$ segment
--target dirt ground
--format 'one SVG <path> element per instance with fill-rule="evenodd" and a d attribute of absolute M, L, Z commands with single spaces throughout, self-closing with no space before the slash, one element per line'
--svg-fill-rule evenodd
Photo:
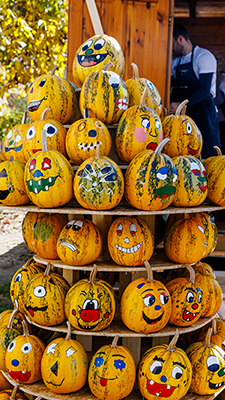
<path fill-rule="evenodd" d="M 23 239 L 22 230 L 22 223 L 25 213 L 11 213 L 0 211 L 0 286 L 4 284 L 10 282 L 14 274 L 33 254 L 27 247 Z"/>

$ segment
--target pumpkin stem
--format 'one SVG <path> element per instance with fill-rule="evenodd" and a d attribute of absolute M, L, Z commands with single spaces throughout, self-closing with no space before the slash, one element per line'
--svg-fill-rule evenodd
<path fill-rule="evenodd" d="M 195 283 L 195 272 L 193 268 L 192 268 L 190 264 L 186 264 L 185 266 L 188 271 L 189 271 L 190 275 L 189 281 L 193 284 Z"/>
<path fill-rule="evenodd" d="M 117 343 L 119 338 L 119 334 L 118 336 L 117 334 L 113 340 L 111 347 L 115 348 L 116 346 L 117 348 Z"/>
<path fill-rule="evenodd" d="M 18 308 L 15 307 L 12 312 L 8 322 L 7 328 L 9 329 L 13 329 L 12 328 L 14 317 L 18 311 Z"/>
<path fill-rule="evenodd" d="M 213 147 L 216 151 L 218 156 L 221 155 L 222 155 L 222 153 L 221 149 L 217 146 L 213 146 Z"/>
<path fill-rule="evenodd" d="M 102 71 L 108 71 L 111 66 L 113 66 L 113 63 L 111 62 L 107 63 L 102 69 Z"/>
<path fill-rule="evenodd" d="M 71 325 L 69 321 L 66 322 L 68 329 L 67 334 L 65 338 L 65 340 L 70 340 L 71 338 Z"/>
<path fill-rule="evenodd" d="M 46 131 L 44 128 L 42 131 L 42 151 L 44 152 L 48 152 L 48 147 L 46 135 Z"/>
<path fill-rule="evenodd" d="M 148 89 L 147 88 L 146 86 L 141 96 L 140 103 L 141 106 L 144 106 L 145 104 L 146 97 Z"/>
<path fill-rule="evenodd" d="M 37 396 L 35 400 L 41 400 L 42 398 L 42 396 L 40 394 L 38 397 Z"/>
<path fill-rule="evenodd" d="M 55 72 L 58 67 L 56 64 L 51 71 L 50 74 L 50 75 L 54 75 Z"/>
<path fill-rule="evenodd" d="M 16 394 L 18 390 L 19 386 L 18 382 L 14 387 L 12 391 L 12 393 L 10 397 L 10 400 L 15 400 L 16 398 Z"/>
<path fill-rule="evenodd" d="M 26 123 L 27 115 L 27 111 L 25 110 L 23 114 L 23 115 L 22 119 L 21 124 L 25 124 Z"/>
<path fill-rule="evenodd" d="M 44 276 L 49 276 L 50 274 L 51 267 L 51 263 L 48 263 L 43 275 Z"/>
<path fill-rule="evenodd" d="M 95 280 L 97 272 L 97 266 L 98 265 L 94 264 L 89 277 L 89 283 L 93 285 L 95 282 Z"/>
<path fill-rule="evenodd" d="M 23 336 L 29 336 L 30 332 L 29 334 L 29 330 L 27 322 L 24 320 L 22 320 L 23 332 Z"/>
<path fill-rule="evenodd" d="M 185 105 L 190 101 L 188 100 L 184 100 L 184 101 L 180 103 L 175 112 L 175 115 L 178 115 L 185 114 L 186 109 Z M 185 106 L 185 112 L 183 109 Z"/>
<path fill-rule="evenodd" d="M 97 144 L 96 147 L 96 157 L 99 158 L 101 157 L 100 152 L 101 154 L 101 144 Z"/>
<path fill-rule="evenodd" d="M 217 326 L 216 319 L 213 319 L 212 322 L 212 334 L 214 335 L 218 333 L 217 328 Z"/>
<path fill-rule="evenodd" d="M 67 78 L 68 68 L 66 64 L 64 70 L 63 74 L 63 78 L 67 80 Z"/>
<path fill-rule="evenodd" d="M 162 109 L 162 113 L 161 118 L 168 116 L 168 112 L 166 107 L 163 107 Z"/>
<path fill-rule="evenodd" d="M 146 260 L 145 259 L 144 264 L 147 270 L 147 280 L 148 284 L 150 282 L 154 282 L 153 276 L 153 272 L 151 267 L 148 261 Z"/>
<path fill-rule="evenodd" d="M 211 347 L 211 342 L 212 328 L 209 328 L 206 335 L 205 342 L 205 346 L 207 347 Z"/>
<path fill-rule="evenodd" d="M 175 350 L 175 346 L 177 342 L 179 335 L 180 331 L 179 333 L 179 329 L 176 329 L 174 337 L 172 339 L 169 344 L 167 348 L 168 351 L 172 351 L 171 352 Z"/>
<path fill-rule="evenodd" d="M 50 109 L 48 106 L 43 112 L 41 116 L 41 120 L 46 120 L 47 118 L 46 117 L 47 113 L 51 110 Z"/>
<path fill-rule="evenodd" d="M 84 108 L 84 118 L 89 118 L 89 113 L 88 108 Z"/>
<path fill-rule="evenodd" d="M 166 138 L 162 140 L 157 147 L 154 153 L 157 154 L 161 153 L 161 151 L 162 151 L 165 144 L 169 141 L 170 141 L 170 138 Z"/>
<path fill-rule="evenodd" d="M 138 79 L 139 77 L 139 71 L 138 67 L 135 63 L 131 63 L 131 65 L 133 69 L 133 78 L 134 78 Z"/>
<path fill-rule="evenodd" d="M 10 155 L 9 161 L 13 161 L 14 159 L 12 155 Z"/>

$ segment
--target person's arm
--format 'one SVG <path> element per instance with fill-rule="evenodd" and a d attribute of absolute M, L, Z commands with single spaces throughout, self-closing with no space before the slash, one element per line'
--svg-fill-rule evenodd
<path fill-rule="evenodd" d="M 187 107 L 192 106 L 200 102 L 209 96 L 210 92 L 212 77 L 213 77 L 213 73 L 205 73 L 199 75 L 199 81 L 200 87 L 191 95 L 188 97 L 189 102 L 187 105 Z"/>

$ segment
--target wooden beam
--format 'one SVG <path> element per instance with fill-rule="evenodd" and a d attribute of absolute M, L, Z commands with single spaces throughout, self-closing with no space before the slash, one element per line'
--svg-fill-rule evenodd
<path fill-rule="evenodd" d="M 95 0 L 86 0 L 86 2 L 89 13 L 93 27 L 96 36 L 97 35 L 103 35 L 104 33 L 104 32 L 99 15 L 98 10 L 96 5 Z"/>
<path fill-rule="evenodd" d="M 189 0 L 189 13 L 190 17 L 195 17 L 196 15 L 196 0 Z"/>

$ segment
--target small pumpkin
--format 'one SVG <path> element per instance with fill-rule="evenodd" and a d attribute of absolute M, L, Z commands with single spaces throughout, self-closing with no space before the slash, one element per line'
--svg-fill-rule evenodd
<path fill-rule="evenodd" d="M 179 336 L 178 328 L 174 336 L 168 345 L 164 344 L 152 347 L 144 353 L 139 362 L 137 374 L 137 379 L 139 390 L 144 398 L 150 400 L 155 400 L 159 398 L 168 398 L 172 400 L 179 400 L 187 393 L 191 383 L 192 375 L 192 369 L 190 361 L 185 351 L 178 347 L 176 347 L 176 343 Z"/>
<path fill-rule="evenodd" d="M 81 265 L 90 264 L 96 260 L 99 256 L 101 252 L 102 248 L 102 240 L 100 232 L 98 228 L 94 223 L 87 219 L 76 219 L 68 222 L 63 228 L 60 233 L 58 237 L 57 244 L 57 250 L 58 256 L 64 263 L 72 265 Z"/>
<path fill-rule="evenodd" d="M 26 314 L 30 321 L 45 326 L 50 326 L 57 325 L 63 322 L 66 318 L 64 310 L 64 302 L 66 294 L 70 287 L 70 286 L 66 279 L 59 274 L 51 272 L 51 265 L 49 262 L 44 273 L 36 274 L 27 285 L 24 297 L 24 306 Z"/>
<path fill-rule="evenodd" d="M 110 62 L 112 63 L 111 70 L 122 76 L 124 72 L 125 66 L 125 61 L 123 52 L 121 47 L 117 40 L 113 37 L 104 34 L 102 35 L 95 35 L 87 39 L 77 50 L 74 57 L 72 70 L 74 82 L 78 87 L 82 87 L 83 84 L 86 79 L 92 72 L 101 70 L 104 66 Z"/>
<path fill-rule="evenodd" d="M 147 92 L 147 88 L 145 88 L 139 103 L 130 107 L 126 110 L 125 110 L 120 119 L 117 127 L 115 141 L 117 153 L 122 160 L 128 163 L 140 152 L 146 150 L 151 150 L 155 151 L 160 142 L 162 141 L 163 137 L 161 122 L 160 118 L 155 110 L 147 105 L 146 98 Z"/>
<path fill-rule="evenodd" d="M 138 209 L 155 211 L 164 209 L 169 206 L 172 202 L 176 191 L 177 171 L 173 161 L 170 157 L 164 154 L 161 154 L 163 147 L 168 139 L 164 139 L 157 147 L 155 151 L 145 150 L 136 155 L 130 163 L 125 174 L 125 195 L 126 199 L 130 205 Z"/>
<path fill-rule="evenodd" d="M 99 144 L 101 147 L 101 152 L 103 156 L 108 156 L 110 152 L 112 144 L 111 136 L 109 130 L 103 122 L 96 118 L 90 118 L 89 115 L 88 110 L 84 110 L 84 118 L 77 121 L 72 124 L 69 129 L 66 136 L 66 150 L 70 160 L 76 164 L 80 165 L 84 161 L 90 157 L 95 156 L 97 147 Z"/>
<path fill-rule="evenodd" d="M 215 146 L 217 150 L 217 156 L 210 157 L 203 161 L 203 163 L 206 169 L 208 180 L 208 193 L 207 198 L 214 203 L 223 207 L 225 206 L 225 188 L 224 184 L 225 180 L 225 155 L 222 154 L 219 148 Z"/>
<path fill-rule="evenodd" d="M 77 170 L 74 179 L 73 186 L 75 198 L 81 206 L 88 209 L 97 210 L 107 210 L 116 207 L 122 199 L 124 192 L 124 179 L 123 174 L 118 164 L 108 157 L 100 155 L 100 146 L 97 146 L 96 156 L 89 158 L 80 165 Z"/>
<path fill-rule="evenodd" d="M 118 334 L 113 340 L 112 345 L 104 345 L 95 353 L 91 360 L 88 375 L 88 381 L 91 392 L 99 399 L 106 400 L 119 400 L 124 398 L 130 394 L 134 386 L 136 375 L 136 368 L 134 358 L 132 354 L 125 346 L 117 345 L 119 337 Z"/>
<path fill-rule="evenodd" d="M 141 97 L 146 87 L 147 88 L 146 103 L 147 106 L 153 108 L 161 118 L 162 110 L 162 102 L 161 97 L 158 90 L 154 84 L 149 80 L 145 78 L 139 78 L 139 71 L 138 67 L 135 63 L 131 63 L 133 71 L 133 77 L 125 81 L 128 90 L 129 96 L 129 107 L 132 107 L 134 105 L 139 105 Z"/>
<path fill-rule="evenodd" d="M 68 330 L 65 338 L 60 337 L 55 339 L 50 342 L 43 353 L 41 364 L 41 373 L 43 381 L 46 386 L 51 392 L 63 394 L 75 392 L 82 388 L 86 382 L 88 367 L 88 362 L 87 355 L 82 345 L 77 341 L 71 338 L 71 324 L 67 321 Z"/>
<path fill-rule="evenodd" d="M 28 129 L 30 125 L 30 123 L 26 123 L 27 115 L 27 111 L 24 111 L 23 116 L 21 123 L 14 126 L 10 130 L 7 134 L 4 140 L 3 147 L 3 151 L 5 159 L 5 160 L 9 160 L 11 155 L 12 156 L 14 160 L 20 160 L 26 162 L 26 159 L 24 153 L 24 148 L 23 141 Z"/>
<path fill-rule="evenodd" d="M 163 134 L 164 138 L 170 138 L 170 141 L 166 144 L 164 149 L 165 153 L 171 157 L 184 156 L 189 155 L 199 159 L 201 153 L 203 142 L 202 134 L 201 133 L 193 119 L 185 114 L 187 101 L 189 100 L 184 100 L 178 107 L 175 113 L 162 118 L 162 124 Z"/>
<path fill-rule="evenodd" d="M 39 151 L 42 151 L 42 133 L 44 129 L 46 138 L 49 150 L 56 150 L 63 154 L 66 158 L 65 141 L 67 131 L 65 127 L 58 121 L 53 119 L 47 118 L 47 115 L 50 110 L 49 108 L 45 108 L 41 117 L 40 120 L 37 120 L 30 124 L 24 137 L 23 143 L 23 147 L 24 157 L 27 162 L 33 155 Z"/>
<path fill-rule="evenodd" d="M 212 343 L 218 346 L 224 350 L 225 350 L 225 319 L 217 317 L 215 317 L 212 321 L 211 327 L 212 327 L 211 343 Z M 208 329 L 207 330 L 203 329 L 198 338 L 198 341 L 204 341 L 206 337 Z"/>
<path fill-rule="evenodd" d="M 36 78 L 30 86 L 27 95 L 27 108 L 32 121 L 40 120 L 43 112 L 46 108 L 50 108 L 49 117 L 64 124 L 71 123 L 78 119 L 80 115 L 76 92 L 75 88 L 65 79 L 55 75 L 56 65 L 52 70 L 50 74 L 45 74 Z"/>
<path fill-rule="evenodd" d="M 70 201 L 73 195 L 73 189 L 72 185 L 74 173 L 71 165 L 64 155 L 55 150 L 48 150 L 45 130 L 42 131 L 42 150 L 33 155 L 28 161 L 25 168 L 24 178 L 26 191 L 31 201 L 37 206 L 41 208 L 52 208 L 61 206 Z"/>
<path fill-rule="evenodd" d="M 149 264 L 146 260 L 144 263 L 147 270 L 147 278 L 138 278 L 133 281 L 127 286 L 122 295 L 120 305 L 120 312 L 123 323 L 130 329 L 135 332 L 148 334 L 154 332 L 160 331 L 165 326 L 169 320 L 171 312 L 171 300 L 169 292 L 163 283 L 153 279 L 153 273 Z"/>
<path fill-rule="evenodd" d="M 174 325 L 183 327 L 185 326 L 189 326 L 198 321 L 198 319 L 202 316 L 203 300 L 204 293 L 198 283 L 196 283 L 195 274 L 194 269 L 190 265 L 186 265 L 190 275 L 188 278 L 183 277 L 179 277 L 172 280 L 166 284 L 167 289 L 170 293 L 172 306 L 171 309 L 171 314 L 169 320 L 170 323 Z"/>
<path fill-rule="evenodd" d="M 88 109 L 90 117 L 99 119 L 106 124 L 113 124 L 118 122 L 122 114 L 128 107 L 129 97 L 125 82 L 123 80 L 120 75 L 115 72 L 107 70 L 112 66 L 112 62 L 103 67 L 101 71 L 94 71 L 88 76 L 82 86 L 80 94 L 80 101 L 79 101 L 81 113 L 84 117 L 84 110 Z"/>
<path fill-rule="evenodd" d="M 99 331 L 106 328 L 112 321 L 114 317 L 116 309 L 115 294 L 112 287 L 106 282 L 100 279 L 96 279 L 97 267 L 98 266 L 94 265 L 91 273 L 89 279 L 83 279 L 76 282 L 67 293 L 65 299 L 65 314 L 71 325 L 77 329 L 87 331 Z"/>
<path fill-rule="evenodd" d="M 145 260 L 149 260 L 153 254 L 154 246 L 154 238 L 152 232 L 145 221 L 138 217 L 132 216 L 121 216 L 116 219 L 111 225 L 108 231 L 107 241 L 108 245 L 108 249 L 111 257 L 118 265 L 135 266 L 142 265 Z"/>
<path fill-rule="evenodd" d="M 179 207 L 190 207 L 197 206 L 203 203 L 207 197 L 208 191 L 208 184 L 206 171 L 204 166 L 200 160 L 192 156 L 188 155 L 186 156 L 182 156 L 174 157 L 173 160 L 178 173 L 176 192 L 173 199 L 172 205 Z"/>
<path fill-rule="evenodd" d="M 5 363 L 7 371 L 11 378 L 18 382 L 27 384 L 36 382 L 41 379 L 41 360 L 45 347 L 45 346 L 41 339 L 29 334 L 27 322 L 23 321 L 23 334 L 17 337 L 12 340 L 7 348 L 6 352 Z"/>
<path fill-rule="evenodd" d="M 9 206 L 17 206 L 27 204 L 30 202 L 29 198 L 27 194 L 26 189 L 24 182 L 25 166 L 25 162 L 20 160 L 15 160 L 11 157 L 10 161 L 5 161 L 0 164 L 0 203 Z"/>
<path fill-rule="evenodd" d="M 210 395 L 215 393 L 223 387 L 225 383 L 225 353 L 220 347 L 216 345 L 211 342 L 212 328 L 209 328 L 206 337 L 205 341 L 199 341 L 194 343 L 189 346 L 186 351 L 191 363 L 193 372 L 192 377 L 191 385 L 189 390 L 194 393 L 201 395 Z"/>
<path fill-rule="evenodd" d="M 15 315 L 19 311 L 15 308 L 11 314 L 9 321 L 5 324 L 0 326 L 0 370 L 6 371 L 5 362 L 5 358 L 6 350 L 11 341 L 17 336 L 21 335 L 22 330 L 17 327 L 13 326 L 13 323 Z"/>

